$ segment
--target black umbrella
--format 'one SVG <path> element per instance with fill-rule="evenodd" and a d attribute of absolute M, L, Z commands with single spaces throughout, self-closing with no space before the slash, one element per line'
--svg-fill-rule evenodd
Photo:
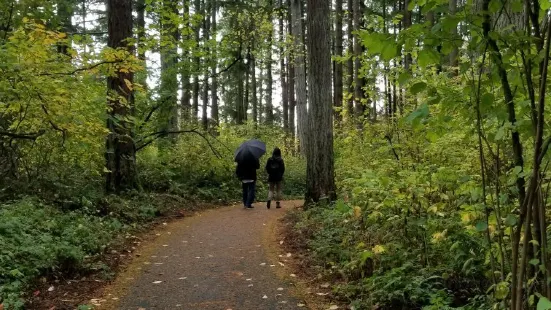
<path fill-rule="evenodd" d="M 234 161 L 239 162 L 250 161 L 258 159 L 266 153 L 266 147 L 265 143 L 256 139 L 243 142 L 235 152 L 234 157 Z"/>

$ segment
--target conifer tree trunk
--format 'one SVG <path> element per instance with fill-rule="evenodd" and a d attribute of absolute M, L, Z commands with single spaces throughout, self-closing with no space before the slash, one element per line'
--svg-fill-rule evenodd
<path fill-rule="evenodd" d="M 296 107 L 295 84 L 295 60 L 292 58 L 296 57 L 291 53 L 288 53 L 287 58 L 288 86 L 289 114 L 289 131 L 291 135 L 292 144 L 295 145 L 294 141 L 295 135 L 295 117 L 296 113 L 295 111 Z M 288 32 L 292 37 L 293 30 L 293 26 L 291 10 L 291 4 L 290 0 L 287 0 L 286 4 L 287 6 L 287 18 Z"/>
<path fill-rule="evenodd" d="M 330 5 L 329 0 L 307 0 L 307 28 L 309 36 L 308 45 L 308 54 L 310 61 L 308 69 L 308 76 L 310 88 L 310 94 L 311 103 L 309 111 L 308 124 L 307 171 L 307 183 L 306 202 L 317 202 L 321 200 L 333 201 L 336 197 L 336 189 L 334 177 L 332 111 L 331 88 L 331 54 L 330 19 Z"/>
<path fill-rule="evenodd" d="M 273 32 L 273 26 L 268 39 L 268 47 L 269 47 L 267 55 L 266 64 L 266 90 L 265 119 L 265 123 L 270 125 L 273 124 L 274 119 L 273 110 L 273 85 L 272 66 Z"/>
<path fill-rule="evenodd" d="M 198 55 L 194 55 L 193 58 L 193 86 L 192 91 L 193 103 L 191 120 L 194 122 L 197 121 L 199 110 L 199 98 L 200 88 L 199 81 L 201 61 L 200 57 Z M 196 25 L 195 30 L 194 37 L 195 35 L 196 48 L 199 48 L 200 44 L 200 25 Z M 195 14 L 199 14 L 201 11 L 201 0 L 194 0 L 194 10 Z"/>
<path fill-rule="evenodd" d="M 291 0 L 291 11 L 293 23 L 292 29 L 293 33 L 293 37 L 294 51 L 297 53 L 294 61 L 296 65 L 295 70 L 297 116 L 297 132 L 301 153 L 305 153 L 307 149 L 307 132 L 308 122 L 307 99 L 307 88 L 306 79 L 305 56 L 304 36 L 302 20 L 302 6 L 300 0 Z"/>
<path fill-rule="evenodd" d="M 354 39 L 354 83 L 355 111 L 357 116 L 361 118 L 364 114 L 366 107 L 367 102 L 365 102 L 365 98 L 363 89 L 364 83 L 364 79 L 360 75 L 361 63 L 362 49 L 361 40 L 356 36 Z M 354 30 L 360 30 L 362 25 L 362 15 L 361 4 L 362 0 L 354 0 Z"/>
<path fill-rule="evenodd" d="M 333 96 L 334 102 L 333 104 L 336 109 L 335 117 L 338 122 L 341 118 L 341 110 L 343 103 L 343 66 L 340 60 L 334 62 L 334 75 Z M 336 0 L 335 7 L 335 56 L 339 58 L 342 57 L 343 51 L 343 0 Z"/>
<path fill-rule="evenodd" d="M 216 127 L 220 124 L 219 118 L 218 95 L 218 88 L 217 65 L 217 51 L 215 47 L 211 52 L 212 57 L 211 82 L 212 80 L 211 91 L 211 117 Z M 217 4 L 217 0 L 211 0 L 212 4 L 211 3 L 212 9 L 211 16 L 212 20 L 211 29 L 213 39 L 217 42 L 216 38 L 217 34 L 217 25 L 216 14 L 218 10 Z"/>
<path fill-rule="evenodd" d="M 132 116 L 133 108 L 133 93 L 126 81 L 133 83 L 133 73 L 120 70 L 107 78 L 107 88 L 109 93 L 107 104 L 109 115 L 107 122 L 108 135 L 106 141 L 106 182 L 106 192 L 118 192 L 136 187 L 135 148 L 132 129 L 133 123 L 127 119 Z M 114 49 L 124 49 L 133 54 L 133 48 L 127 43 L 132 37 L 132 0 L 107 0 L 108 46 Z"/>
<path fill-rule="evenodd" d="M 209 69 L 207 66 L 208 61 L 205 61 L 204 76 L 202 84 L 203 89 L 202 104 L 202 116 L 201 120 L 203 130 L 208 130 L 208 121 L 209 85 Z M 209 47 L 208 47 L 210 36 L 210 18 L 209 14 L 210 12 L 208 4 L 210 1 L 205 0 L 204 5 L 203 30 L 203 41 L 205 53 L 205 59 L 209 58 Z"/>
<path fill-rule="evenodd" d="M 186 122 L 190 122 L 191 110 L 191 85 L 190 80 L 191 74 L 190 70 L 191 62 L 189 61 L 190 53 L 188 48 L 184 47 L 182 50 L 182 56 L 180 61 L 184 64 L 182 64 L 181 78 L 182 90 L 181 103 L 180 103 L 182 111 L 181 116 L 182 121 Z M 189 21 L 190 15 L 190 0 L 184 0 L 183 12 L 184 24 L 184 29 L 190 27 Z M 186 42 L 192 38 L 188 34 L 181 36 Z"/>
<path fill-rule="evenodd" d="M 354 11 L 353 4 L 354 0 L 347 0 L 347 36 L 348 48 L 347 71 L 347 92 L 348 96 L 347 105 L 347 114 L 351 119 L 354 115 L 354 62 L 353 58 L 354 52 L 354 37 L 352 33 L 353 29 Z"/>
<path fill-rule="evenodd" d="M 254 55 L 251 55 L 250 59 L 251 61 L 251 90 L 252 92 L 251 97 L 252 113 L 253 123 L 257 124 L 258 122 L 258 99 L 257 88 L 256 67 L 256 59 Z M 253 51 L 254 49 L 254 44 L 253 46 Z"/>
<path fill-rule="evenodd" d="M 163 9 L 166 13 L 160 18 L 161 24 L 161 40 L 168 42 L 161 50 L 161 89 L 160 94 L 161 116 L 161 130 L 174 131 L 178 131 L 178 115 L 177 98 L 178 94 L 177 67 L 177 43 L 179 40 L 179 34 L 170 17 L 179 14 L 176 3 L 166 0 L 163 3 Z M 177 136 L 173 135 L 169 136 L 174 140 Z"/>
<path fill-rule="evenodd" d="M 283 0 L 279 0 L 279 7 L 280 11 L 279 18 L 279 31 L 278 35 L 279 43 L 280 72 L 281 88 L 282 94 L 282 98 L 283 128 L 287 133 L 289 126 L 288 121 L 288 112 L 289 104 L 288 97 L 286 63 L 285 65 L 284 46 L 285 39 L 284 36 L 284 21 L 283 4 Z"/>

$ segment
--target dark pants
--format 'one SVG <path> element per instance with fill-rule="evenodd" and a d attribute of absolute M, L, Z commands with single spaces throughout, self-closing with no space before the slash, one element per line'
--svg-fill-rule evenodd
<path fill-rule="evenodd" d="M 242 183 L 243 197 L 243 203 L 245 207 L 251 206 L 254 201 L 255 197 L 255 182 L 251 182 L 249 183 Z"/>

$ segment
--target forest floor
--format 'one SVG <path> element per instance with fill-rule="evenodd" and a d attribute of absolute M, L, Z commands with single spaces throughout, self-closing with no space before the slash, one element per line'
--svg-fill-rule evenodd
<path fill-rule="evenodd" d="M 245 209 L 240 206 L 233 206 L 204 211 L 192 216 L 159 225 L 147 234 L 153 237 L 141 243 L 133 253 L 133 257 L 122 269 L 110 284 L 94 292 L 88 303 L 96 309 L 214 309 L 218 310 L 299 309 L 312 309 L 316 310 L 337 309 L 323 297 L 329 294 L 327 286 L 302 277 L 305 266 L 301 266 L 300 254 L 287 252 L 292 240 L 285 240 L 283 217 L 287 211 L 302 206 L 302 201 L 284 201 L 281 209 L 267 209 L 263 203 L 257 203 L 255 209 Z"/>

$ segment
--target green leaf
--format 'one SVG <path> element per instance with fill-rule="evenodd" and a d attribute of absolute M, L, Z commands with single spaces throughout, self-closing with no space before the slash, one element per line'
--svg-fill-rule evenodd
<path fill-rule="evenodd" d="M 398 78 L 398 83 L 401 85 L 403 85 L 407 83 L 411 77 L 411 74 L 408 72 L 401 72 Z"/>
<path fill-rule="evenodd" d="M 539 259 L 535 258 L 533 260 L 532 258 L 529 262 L 529 264 L 536 266 L 539 265 L 540 261 Z"/>
<path fill-rule="evenodd" d="M 383 60 L 388 61 L 394 58 L 398 53 L 398 48 L 397 44 L 393 41 L 388 40 L 384 42 L 381 53 Z"/>
<path fill-rule="evenodd" d="M 549 0 L 544 0 L 540 2 L 540 8 L 543 10 L 547 10 L 551 8 L 551 1 Z"/>
<path fill-rule="evenodd" d="M 503 6 L 500 0 L 491 0 L 489 4 L 489 12 L 492 13 L 496 13 L 501 10 L 502 6 Z"/>
<path fill-rule="evenodd" d="M 425 82 L 418 82 L 411 86 L 410 91 L 413 95 L 416 95 L 425 90 L 425 89 L 427 85 Z"/>
<path fill-rule="evenodd" d="M 509 227 L 515 226 L 517 223 L 517 218 L 512 214 L 508 214 L 504 222 L 505 225 Z"/>
<path fill-rule="evenodd" d="M 481 104 L 484 108 L 488 108 L 491 107 L 494 101 L 494 95 L 491 93 L 484 93 L 481 98 Z"/>
<path fill-rule="evenodd" d="M 546 310 L 551 309 L 551 301 L 545 297 L 542 296 L 539 300 L 537 306 L 537 310 Z"/>
<path fill-rule="evenodd" d="M 486 222 L 482 221 L 481 221 L 477 223 L 476 226 L 475 225 L 477 231 L 480 232 L 486 231 L 488 227 L 488 224 Z"/>
<path fill-rule="evenodd" d="M 434 50 L 429 48 L 425 48 L 418 53 L 418 64 L 420 67 L 424 67 L 435 64 L 440 62 L 440 54 Z"/>

